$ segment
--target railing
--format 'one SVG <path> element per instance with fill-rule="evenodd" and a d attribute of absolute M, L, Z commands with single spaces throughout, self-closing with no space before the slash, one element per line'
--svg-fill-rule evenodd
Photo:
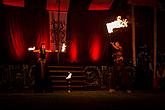
<path fill-rule="evenodd" d="M 15 64 L 11 65 L 0 65 L 0 89 L 8 89 L 23 88 L 32 87 L 34 84 L 34 69 L 35 65 L 19 64 Z"/>
<path fill-rule="evenodd" d="M 7 65 L 3 64 L 5 65 L 0 65 L 0 90 L 9 89 L 15 89 L 30 88 L 34 87 L 35 79 L 36 65 L 22 64 L 17 64 Z M 97 87 L 106 88 L 108 85 L 109 87 L 109 82 L 111 79 L 111 74 L 113 71 L 114 70 L 110 67 L 106 66 L 83 66 L 83 69 L 85 80 L 83 80 L 87 86 L 88 87 Z M 134 79 L 133 77 L 134 82 L 138 82 L 139 82 L 139 79 L 135 77 L 139 74 L 136 68 L 132 68 L 134 69 L 133 73 Z M 164 70 L 165 68 L 163 66 L 163 70 L 159 71 L 159 77 L 157 78 L 163 79 L 163 83 L 165 83 L 164 77 Z M 124 67 L 126 70 L 129 75 L 130 73 L 130 69 Z M 56 71 L 52 71 L 55 72 L 57 74 L 61 74 L 61 71 L 57 71 L 55 68 Z M 57 79 L 52 81 L 58 82 L 62 81 L 56 78 L 54 79 Z M 75 71 L 79 71 L 74 67 L 73 70 Z M 56 76 L 49 76 L 51 79 L 55 77 Z M 65 72 L 72 71 L 70 70 L 66 71 L 63 72 Z M 73 80 L 75 76 L 73 74 Z M 73 81 L 74 84 L 77 80 L 75 80 L 75 82 Z M 141 84 L 139 84 L 137 85 L 141 86 Z M 137 84 L 135 83 L 134 87 Z M 51 69 L 51 66 L 50 67 Z M 66 75 L 65 76 L 66 78 Z"/>

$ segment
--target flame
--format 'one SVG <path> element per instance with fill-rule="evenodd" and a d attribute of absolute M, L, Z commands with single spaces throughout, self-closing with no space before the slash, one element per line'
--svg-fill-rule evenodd
<path fill-rule="evenodd" d="M 28 48 L 28 52 L 29 51 L 35 50 L 35 46 Z"/>
<path fill-rule="evenodd" d="M 65 78 L 67 79 L 71 79 L 72 73 L 71 72 L 67 72 L 70 74 Z"/>
<path fill-rule="evenodd" d="M 106 24 L 108 31 L 108 33 L 112 33 L 114 28 L 119 28 L 128 27 L 127 23 L 128 23 L 127 19 L 125 19 L 121 20 L 121 16 L 119 16 L 118 15 L 117 20 L 113 21 L 114 22 L 108 23 Z"/>
<path fill-rule="evenodd" d="M 65 52 L 66 48 L 66 47 L 65 43 L 63 43 L 61 51 L 64 52 Z"/>

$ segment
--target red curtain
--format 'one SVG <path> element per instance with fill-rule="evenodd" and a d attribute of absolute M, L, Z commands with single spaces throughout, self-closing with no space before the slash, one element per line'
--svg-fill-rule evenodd
<path fill-rule="evenodd" d="M 48 13 L 43 13 L 45 12 L 41 13 L 43 12 L 39 13 L 41 12 L 37 13 L 36 17 L 35 15 L 35 19 L 36 25 L 35 23 L 36 27 L 36 32 L 34 32 L 35 34 L 36 41 L 35 39 L 36 43 L 35 42 L 37 49 L 39 49 L 41 43 L 45 43 L 46 49 L 50 49 L 50 44 L 49 29 L 49 21 L 48 17 L 49 19 Z M 49 55 L 47 52 L 46 57 L 48 59 L 49 59 Z"/>
<path fill-rule="evenodd" d="M 98 33 L 94 32 L 93 32 L 91 36 L 91 38 L 89 46 L 90 47 L 89 50 L 89 56 L 92 62 L 96 62 L 100 60 L 101 56 L 101 53 L 104 51 L 101 50 L 102 46 L 101 43 L 102 45 L 102 40 L 101 40 L 103 36 Z"/>
<path fill-rule="evenodd" d="M 73 39 L 72 37 L 70 49 L 70 54 L 69 52 L 70 56 L 70 62 L 78 62 L 78 41 L 76 37 L 74 37 Z"/>
<path fill-rule="evenodd" d="M 58 8 L 59 0 L 47 0 L 47 5 L 46 9 L 49 10 L 56 10 L 57 12 Z M 70 0 L 60 0 L 60 11 L 68 11 L 69 7 Z"/>
<path fill-rule="evenodd" d="M 20 7 L 24 7 L 24 0 L 2 0 L 2 1 L 4 5 L 15 6 Z"/>
<path fill-rule="evenodd" d="M 74 56 L 78 56 L 76 57 L 71 57 L 73 60 L 73 58 L 77 58 L 78 63 L 83 64 L 103 64 L 108 62 L 112 62 L 109 60 L 112 60 L 112 50 L 110 50 L 110 44 L 109 44 L 111 37 L 114 39 L 118 40 L 123 47 L 124 49 L 124 58 L 129 58 L 130 60 L 132 55 L 131 42 L 131 29 L 130 27 L 121 29 L 116 32 L 116 36 L 114 32 L 112 35 L 108 35 L 108 32 L 106 27 L 106 23 L 114 20 L 112 19 L 115 18 L 115 20 L 117 16 L 121 15 L 121 13 L 119 12 L 114 13 L 106 11 L 97 11 L 79 12 L 78 14 L 76 10 L 75 12 L 73 12 L 69 13 L 69 22 L 68 22 L 70 27 L 67 28 L 70 30 L 68 30 L 70 34 L 69 37 L 71 37 L 72 42 L 70 47 L 71 53 L 70 55 Z M 122 15 L 126 14 L 123 12 L 122 12 Z M 74 38 L 74 43 L 73 41 Z"/>
<path fill-rule="evenodd" d="M 17 11 L 14 13 L 10 13 L 10 11 L 6 18 L 7 26 L 6 31 L 8 32 L 6 38 L 7 36 L 8 42 L 8 46 L 10 47 L 8 47 L 10 52 L 8 52 L 12 54 L 10 55 L 13 55 L 13 59 L 18 60 L 23 60 L 25 56 L 25 44 L 26 46 L 25 42 L 26 43 L 23 36 L 23 29 L 22 24 L 21 20 L 22 22 L 21 16 L 22 18 L 21 14 L 23 13 Z"/>
<path fill-rule="evenodd" d="M 40 13 L 40 12 L 35 16 L 36 30 L 35 34 L 36 40 L 36 47 L 38 48 L 39 47 L 41 43 L 45 43 L 46 49 L 49 49 L 50 48 L 49 39 L 50 41 L 49 36 L 49 18 L 48 13 L 43 13 L 45 12 L 41 13 L 43 12 Z"/>
<path fill-rule="evenodd" d="M 46 10 L 41 12 L 42 11 L 30 10 L 25 10 L 24 8 L 12 7 L 4 7 L 3 13 L 7 13 L 3 16 L 4 18 L 3 24 L 5 28 L 4 35 L 5 36 L 1 37 L 1 40 L 4 41 L 1 45 L 0 43 L 1 48 L 4 44 L 5 51 L 4 54 L 4 58 L 10 62 L 23 62 L 27 61 L 28 62 L 34 58 L 35 57 L 37 57 L 37 54 L 34 54 L 30 55 L 28 51 L 28 48 L 34 46 L 37 48 L 35 49 L 39 49 L 40 44 L 43 42 L 46 44 L 46 49 L 49 49 L 49 18 L 48 13 Z"/>

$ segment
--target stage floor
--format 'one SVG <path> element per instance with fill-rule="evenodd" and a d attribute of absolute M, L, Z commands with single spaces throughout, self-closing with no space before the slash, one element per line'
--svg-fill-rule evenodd
<path fill-rule="evenodd" d="M 93 110 L 97 109 L 102 110 L 106 109 L 107 110 L 130 110 L 151 109 L 160 110 L 160 109 L 164 110 L 165 108 L 165 103 L 164 105 L 165 97 L 165 92 L 157 91 L 134 91 L 133 93 L 129 94 L 123 91 L 118 91 L 112 94 L 111 94 L 107 91 L 98 90 L 96 91 L 71 91 L 71 93 L 70 94 L 65 91 L 56 91 L 52 93 L 33 93 L 32 91 L 26 92 L 21 92 L 17 93 L 15 92 L 5 93 L 1 93 L 0 96 L 0 108 L 11 109 L 34 110 L 42 109 L 45 110 L 61 109 L 82 110 Z"/>

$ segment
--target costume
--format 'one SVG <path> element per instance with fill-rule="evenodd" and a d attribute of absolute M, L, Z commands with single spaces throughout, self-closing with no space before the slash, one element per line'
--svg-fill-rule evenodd
<path fill-rule="evenodd" d="M 36 67 L 36 71 L 37 69 L 35 77 L 36 76 L 35 80 L 36 80 L 35 86 L 36 84 L 36 92 L 44 92 L 47 88 L 47 73 L 46 58 L 46 50 L 45 49 L 41 49 L 40 47 L 39 57 Z"/>
<path fill-rule="evenodd" d="M 111 75 L 110 84 L 110 89 L 119 89 L 121 85 L 122 76 L 123 62 L 123 55 L 122 57 L 123 53 L 122 55 L 123 51 L 122 53 L 123 50 L 121 46 L 119 45 L 115 46 L 117 45 L 112 44 L 112 45 L 114 48 L 114 54 L 113 52 L 112 56 L 114 60 L 114 62 Z"/>

